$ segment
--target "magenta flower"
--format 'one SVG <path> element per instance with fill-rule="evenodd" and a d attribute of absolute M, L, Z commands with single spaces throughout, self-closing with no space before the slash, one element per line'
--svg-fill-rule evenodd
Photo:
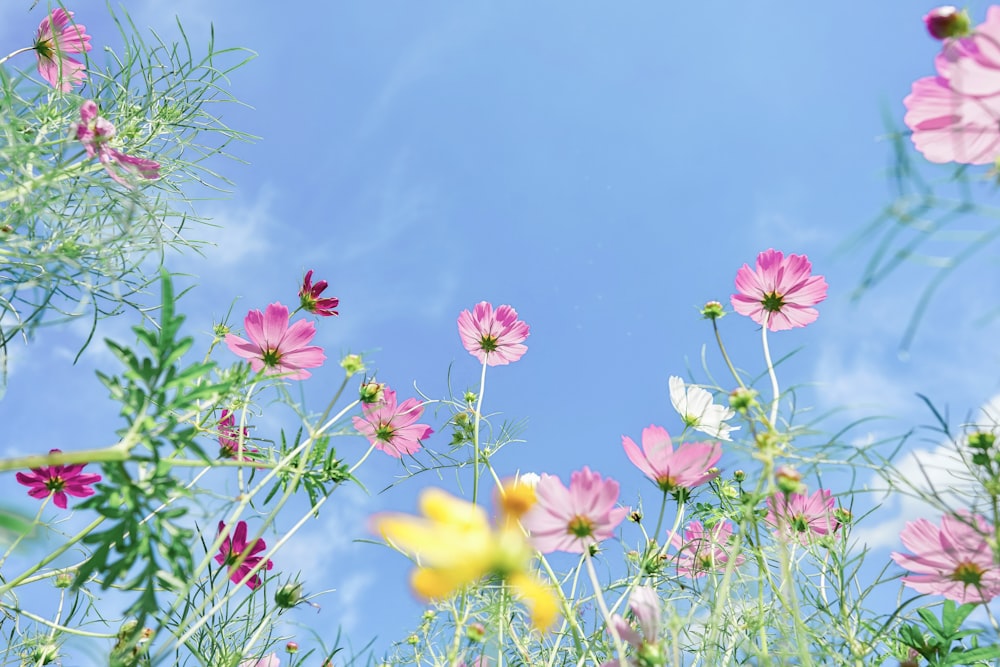
<path fill-rule="evenodd" d="M 321 316 L 331 316 L 340 314 L 335 309 L 339 304 L 339 299 L 335 297 L 320 298 L 320 294 L 328 287 L 328 282 L 324 280 L 316 282 L 314 285 L 311 281 L 313 271 L 309 270 L 305 275 L 299 294 L 302 309 Z"/>
<path fill-rule="evenodd" d="M 492 304 L 484 301 L 476 305 L 472 312 L 465 310 L 458 316 L 458 327 L 463 346 L 482 363 L 492 366 L 505 365 L 518 360 L 525 354 L 528 347 L 522 343 L 529 336 L 529 325 L 518 319 L 516 310 L 508 305 L 501 305 L 494 311 Z"/>
<path fill-rule="evenodd" d="M 251 341 L 246 340 L 233 334 L 226 334 L 225 342 L 233 353 L 249 361 L 252 369 L 256 372 L 264 371 L 266 375 L 282 375 L 290 379 L 305 379 L 312 375 L 306 369 L 320 366 L 326 358 L 321 347 L 307 345 L 315 335 L 315 325 L 311 322 L 302 319 L 289 326 L 287 307 L 279 303 L 271 303 L 263 314 L 258 310 L 250 310 L 244 321 L 245 332 Z"/>
<path fill-rule="evenodd" d="M 63 92 L 67 92 L 86 78 L 85 66 L 80 62 L 65 55 L 83 53 L 91 50 L 91 36 L 87 35 L 85 26 L 71 22 L 73 14 L 60 7 L 55 9 L 40 22 L 33 47 L 36 53 L 38 72 L 53 87 Z"/>
<path fill-rule="evenodd" d="M 386 386 L 382 392 L 382 401 L 362 404 L 363 417 L 355 416 L 353 422 L 356 429 L 363 435 L 378 449 L 396 458 L 400 458 L 405 454 L 413 454 L 421 448 L 420 440 L 428 438 L 434 431 L 427 425 L 414 423 L 422 416 L 423 406 L 416 398 L 410 398 L 397 405 L 396 392 Z"/>
<path fill-rule="evenodd" d="M 573 553 L 582 553 L 591 545 L 613 536 L 615 529 L 629 512 L 628 508 L 616 507 L 619 494 L 619 484 L 611 478 L 604 480 L 599 473 L 592 472 L 588 467 L 572 473 L 569 489 L 557 477 L 543 473 L 535 487 L 536 503 L 522 518 L 522 525 L 529 531 L 532 544 L 541 552 L 563 551 Z"/>
<path fill-rule="evenodd" d="M 259 566 L 263 558 L 260 554 L 267 548 L 264 539 L 258 539 L 248 545 L 247 540 L 247 525 L 245 521 L 239 521 L 233 534 L 229 536 L 225 523 L 220 521 L 218 526 L 219 534 L 225 536 L 220 546 L 219 554 L 215 556 L 216 562 L 228 568 L 231 581 L 237 584 L 253 570 Z M 253 590 L 262 584 L 259 574 L 255 574 L 246 582 L 247 586 Z M 274 565 L 269 558 L 260 569 L 271 570 Z"/>
<path fill-rule="evenodd" d="M 735 282 L 738 293 L 731 296 L 731 302 L 735 311 L 749 317 L 772 331 L 777 331 L 806 326 L 817 319 L 818 311 L 812 307 L 825 299 L 827 295 L 827 285 L 824 276 L 811 276 L 811 264 L 806 256 L 792 254 L 785 258 L 782 252 L 771 249 L 758 254 L 755 271 L 746 264 L 738 271 Z"/>
<path fill-rule="evenodd" d="M 962 512 L 957 516 L 943 515 L 940 528 L 923 518 L 907 523 L 900 536 L 901 541 L 914 554 L 892 553 L 891 556 L 896 563 L 912 573 L 901 580 L 911 588 L 922 593 L 937 594 L 959 603 L 987 603 L 1000 594 L 1000 573 L 986 537 L 993 534 L 993 527 L 983 516 Z"/>
<path fill-rule="evenodd" d="M 235 414 L 227 409 L 223 409 L 220 420 L 217 427 L 220 450 L 219 456 L 223 458 L 236 459 L 240 449 L 240 433 L 235 424 Z M 258 450 L 246 444 L 249 432 L 248 427 L 243 427 L 242 432 L 243 443 L 241 460 L 252 460 L 251 454 L 257 454 Z"/>
<path fill-rule="evenodd" d="M 928 160 L 935 163 L 956 162 L 966 164 L 985 164 L 993 162 L 1000 156 L 1000 39 L 1000 6 L 991 6 L 987 12 L 987 20 L 975 28 L 969 36 L 947 39 L 942 44 L 942 49 L 935 62 L 938 76 L 919 78 L 912 85 L 911 94 L 903 99 L 907 111 L 903 120 L 912 131 L 911 138 L 916 148 Z M 959 24 L 956 34 L 964 34 Z M 929 31 L 934 29 L 928 18 Z"/>
<path fill-rule="evenodd" d="M 92 100 L 87 100 L 80 107 L 81 122 L 74 125 L 74 134 L 83 145 L 89 157 L 97 156 L 108 174 L 117 182 L 128 187 L 133 187 L 119 172 L 134 173 L 145 179 L 155 179 L 159 177 L 160 165 L 154 161 L 125 154 L 111 147 L 109 143 L 116 133 L 115 126 L 99 115 L 96 103 Z"/>
<path fill-rule="evenodd" d="M 642 451 L 630 437 L 622 435 L 622 443 L 628 457 L 639 469 L 651 479 L 666 493 L 680 493 L 685 494 L 695 487 L 711 480 L 718 476 L 719 472 L 708 472 L 721 457 L 721 443 L 683 443 L 674 451 L 668 431 L 661 427 L 652 425 L 642 430 Z"/>
<path fill-rule="evenodd" d="M 670 541 L 672 546 L 677 550 L 677 573 L 694 578 L 699 578 L 710 572 L 717 572 L 725 570 L 728 562 L 732 560 L 738 566 L 744 562 L 745 558 L 738 554 L 733 559 L 729 545 L 732 535 L 732 527 L 729 522 L 721 521 L 707 531 L 699 521 L 692 521 L 682 534 L 673 534 Z"/>
<path fill-rule="evenodd" d="M 20 484 L 29 487 L 28 495 L 34 498 L 43 499 L 52 495 L 54 504 L 61 509 L 67 509 L 67 494 L 75 497 L 82 498 L 92 496 L 95 492 L 91 485 L 101 481 L 101 476 L 95 473 L 85 474 L 81 472 L 87 464 L 70 464 L 49 466 L 34 468 L 28 473 L 18 472 L 15 477 Z M 50 454 L 60 453 L 61 449 L 50 449 Z"/>
<path fill-rule="evenodd" d="M 768 498 L 767 503 L 768 510 L 765 520 L 777 529 L 779 535 L 794 536 L 803 544 L 807 544 L 810 538 L 814 536 L 820 537 L 834 532 L 838 526 L 833 516 L 835 502 L 829 490 L 820 489 L 809 496 L 799 493 L 786 494 L 781 492 L 776 493 Z"/>

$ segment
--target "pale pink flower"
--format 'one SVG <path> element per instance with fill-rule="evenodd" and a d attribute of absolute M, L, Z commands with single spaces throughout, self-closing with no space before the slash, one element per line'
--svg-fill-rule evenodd
<path fill-rule="evenodd" d="M 820 489 L 808 496 L 801 493 L 776 493 L 767 499 L 767 514 L 765 520 L 777 529 L 780 535 L 796 537 L 802 544 L 806 544 L 814 536 L 820 537 L 833 533 L 838 527 L 833 515 L 835 501 L 829 490 Z"/>
<path fill-rule="evenodd" d="M 898 565 L 912 573 L 901 580 L 908 586 L 922 593 L 941 595 L 958 603 L 987 603 L 1000 594 L 1000 571 L 986 537 L 993 534 L 993 527 L 984 517 L 961 511 L 958 516 L 943 515 L 940 527 L 922 518 L 908 523 L 899 536 L 902 542 L 913 554 L 895 552 L 890 555 Z"/>
<path fill-rule="evenodd" d="M 275 652 L 273 652 L 257 660 L 252 659 L 241 662 L 239 667 L 280 667 L 280 660 Z"/>
<path fill-rule="evenodd" d="M 631 646 L 642 655 L 657 655 L 659 650 L 656 645 L 660 640 L 662 621 L 661 601 L 656 591 L 648 586 L 639 586 L 634 589 L 629 598 L 629 607 L 641 633 L 635 629 L 621 616 L 616 614 L 612 616 L 612 623 L 620 638 Z M 620 661 L 612 661 L 603 663 L 602 667 L 618 667 Z M 641 665 L 646 663 L 633 659 L 628 661 L 628 665 Z"/>
<path fill-rule="evenodd" d="M 326 358 L 321 347 L 307 345 L 316 334 L 314 323 L 302 319 L 289 326 L 287 307 L 279 303 L 271 303 L 263 314 L 258 310 L 249 311 L 243 324 L 250 342 L 233 334 L 226 334 L 225 342 L 233 353 L 249 361 L 252 369 L 256 372 L 264 371 L 266 375 L 283 375 L 290 379 L 305 379 L 312 375 L 306 369 L 320 366 Z"/>
<path fill-rule="evenodd" d="M 219 534 L 226 534 L 220 546 L 220 552 L 215 557 L 216 562 L 228 568 L 229 577 L 233 583 L 238 583 L 248 574 L 262 562 L 263 558 L 261 552 L 266 551 L 266 542 L 262 539 L 258 539 L 248 545 L 247 538 L 247 525 L 245 521 L 239 521 L 234 532 L 230 535 L 224 522 L 220 521 L 218 525 Z M 252 591 L 262 584 L 259 573 L 256 573 L 245 582 Z M 273 563 L 269 558 L 260 569 L 269 570 L 273 569 Z M 245 551 L 246 555 L 240 562 L 240 557 Z"/>
<path fill-rule="evenodd" d="M 86 78 L 85 65 L 65 54 L 82 54 L 91 50 L 91 36 L 87 34 L 85 26 L 71 22 L 74 13 L 60 7 L 55 9 L 40 22 L 33 47 L 36 53 L 38 72 L 53 87 L 63 92 L 67 92 Z"/>
<path fill-rule="evenodd" d="M 338 311 L 334 310 L 339 304 L 339 299 L 335 297 L 321 297 L 322 292 L 328 287 L 328 281 L 322 280 L 314 284 L 311 280 L 313 271 L 309 270 L 305 275 L 302 286 L 299 292 L 300 302 L 303 310 L 325 317 L 339 315 Z"/>
<path fill-rule="evenodd" d="M 397 405 L 396 392 L 386 386 L 382 391 L 382 400 L 370 403 L 362 403 L 363 417 L 355 416 L 353 422 L 356 429 L 363 435 L 378 449 L 398 459 L 403 455 L 416 453 L 421 447 L 420 441 L 429 437 L 434 432 L 428 425 L 415 423 L 423 413 L 423 406 L 417 398 L 410 398 Z"/>
<path fill-rule="evenodd" d="M 220 420 L 217 427 L 220 450 L 220 457 L 235 459 L 240 451 L 240 433 L 235 422 L 235 414 L 227 409 L 223 409 Z M 251 454 L 257 454 L 258 450 L 247 445 L 249 431 L 247 427 L 242 428 L 242 460 L 252 460 Z"/>
<path fill-rule="evenodd" d="M 95 473 L 85 474 L 81 472 L 87 464 L 69 464 L 61 465 L 45 466 L 31 469 L 29 473 L 18 472 L 15 476 L 17 482 L 29 488 L 28 495 L 37 499 L 42 499 L 52 495 L 54 504 L 61 509 L 67 509 L 67 494 L 75 497 L 82 498 L 92 496 L 95 492 L 91 485 L 101 481 L 101 476 Z M 60 453 L 60 449 L 52 448 L 50 454 Z"/>
<path fill-rule="evenodd" d="M 786 258 L 781 251 L 770 249 L 759 254 L 756 261 L 756 271 L 746 264 L 738 270 L 735 282 L 738 293 L 731 296 L 731 302 L 736 312 L 750 317 L 759 324 L 766 325 L 772 332 L 806 326 L 817 319 L 818 311 L 812 307 L 825 299 L 827 295 L 827 284 L 823 276 L 811 276 L 812 265 L 806 256 L 791 254 Z"/>
<path fill-rule="evenodd" d="M 953 161 L 965 164 L 984 164 L 994 162 L 1000 155 L 1000 6 L 992 6 L 987 11 L 987 20 L 975 28 L 969 36 L 947 39 L 942 44 L 942 49 L 935 62 L 938 76 L 920 78 L 913 83 L 911 93 L 903 100 L 907 111 L 903 121 L 912 131 L 911 137 L 915 147 L 931 162 L 942 163 Z"/>
<path fill-rule="evenodd" d="M 490 366 L 505 365 L 518 360 L 525 354 L 527 347 L 523 343 L 529 334 L 529 325 L 518 319 L 516 310 L 508 305 L 501 305 L 494 311 L 492 304 L 484 301 L 476 305 L 472 312 L 465 310 L 458 316 L 458 327 L 463 346 L 481 362 Z"/>
<path fill-rule="evenodd" d="M 682 534 L 673 534 L 670 541 L 672 546 L 676 549 L 677 570 L 679 574 L 695 578 L 703 577 L 706 573 L 723 571 L 732 557 L 729 544 L 732 536 L 732 527 L 729 522 L 721 521 L 707 531 L 699 521 L 692 521 Z M 741 554 L 732 559 L 737 566 L 746 560 Z"/>
<path fill-rule="evenodd" d="M 119 171 L 137 174 L 144 179 L 155 179 L 159 177 L 160 165 L 154 161 L 125 154 L 111 147 L 109 142 L 115 135 L 115 126 L 99 115 L 96 103 L 92 100 L 87 100 L 80 107 L 81 122 L 74 125 L 74 134 L 83 145 L 89 157 L 97 156 L 108 174 L 117 182 L 128 187 L 132 187 L 130 182 L 123 177 Z"/>
<path fill-rule="evenodd" d="M 652 425 L 642 430 L 642 451 L 630 437 L 622 435 L 622 444 L 629 459 L 666 493 L 686 493 L 695 487 L 711 480 L 718 476 L 719 472 L 708 472 L 721 457 L 721 443 L 699 442 L 683 443 L 674 450 L 669 434 L 664 428 Z"/>
<path fill-rule="evenodd" d="M 557 477 L 543 473 L 535 488 L 536 503 L 522 518 L 522 525 L 529 531 L 532 544 L 541 552 L 563 551 L 573 553 L 582 553 L 591 545 L 613 536 L 615 529 L 628 513 L 628 508 L 616 507 L 619 494 L 619 484 L 612 479 L 603 479 L 599 473 L 592 472 L 588 467 L 572 473 L 569 489 Z"/>

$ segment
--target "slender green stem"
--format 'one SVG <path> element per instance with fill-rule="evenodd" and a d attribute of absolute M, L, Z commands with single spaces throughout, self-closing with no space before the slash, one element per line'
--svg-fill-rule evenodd
<path fill-rule="evenodd" d="M 618 662 L 621 667 L 629 667 L 625 654 L 625 647 L 613 620 L 603 596 L 603 589 L 593 564 L 593 560 L 587 547 L 586 546 L 583 556 L 585 564 L 591 583 L 594 592 L 594 596 L 597 603 L 606 627 L 611 635 L 618 657 Z"/>
<path fill-rule="evenodd" d="M 770 413 L 770 424 L 772 427 L 776 424 L 779 399 L 779 388 L 778 381 L 770 353 L 767 336 L 769 317 L 769 313 L 762 327 L 762 345 L 768 372 L 771 381 L 772 393 L 773 397 L 771 402 Z"/>
<path fill-rule="evenodd" d="M 474 465 L 472 498 L 471 501 L 474 506 L 478 503 L 479 480 L 480 474 L 480 427 L 485 386 L 487 364 L 484 359 L 482 367 L 480 386 L 477 398 L 476 408 L 474 418 Z"/>
<path fill-rule="evenodd" d="M 43 501 L 31 524 L 26 531 L 22 532 L 13 542 L 4 554 L 0 560 L 0 571 L 2 571 L 3 566 L 7 559 L 14 550 L 23 540 L 28 535 L 40 524 L 41 517 L 44 510 L 52 496 L 51 494 L 42 500 Z"/>
<path fill-rule="evenodd" d="M 740 387 L 746 389 L 745 385 L 739 374 L 735 368 L 726 350 L 724 343 L 723 343 L 716 319 L 712 319 L 712 323 L 713 329 L 720 352 L 730 372 Z"/>
<path fill-rule="evenodd" d="M 34 46 L 30 46 L 19 49 L 1 58 L 0 59 L 0 65 L 1 65 L 12 58 L 23 53 L 24 53 L 36 50 Z"/>
<path fill-rule="evenodd" d="M 84 637 L 99 638 L 105 639 L 117 637 L 115 633 L 101 633 L 91 632 L 67 626 L 60 625 L 26 610 L 0 602 L 0 606 L 17 614 L 54 629 L 61 633 L 70 634 Z"/>

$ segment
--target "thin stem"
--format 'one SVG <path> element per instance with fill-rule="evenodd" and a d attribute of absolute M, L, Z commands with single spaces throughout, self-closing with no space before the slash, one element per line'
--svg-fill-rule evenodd
<path fill-rule="evenodd" d="M 18 535 L 9 548 L 0 559 L 0 571 L 7 559 L 14 550 L 33 529 L 40 524 L 41 515 L 52 496 L 51 494 L 42 500 L 43 501 L 31 524 L 27 530 Z"/>
<path fill-rule="evenodd" d="M 0 59 L 0 65 L 1 65 L 10 59 L 18 55 L 35 50 L 34 45 L 29 47 L 25 47 L 17 50 Z"/>
<path fill-rule="evenodd" d="M 476 505 L 478 501 L 479 479 L 480 473 L 479 469 L 480 461 L 480 433 L 481 411 L 484 395 L 487 363 L 486 365 L 485 359 L 482 365 L 481 379 L 474 418 L 474 471 L 472 497 L 471 504 Z"/>
<path fill-rule="evenodd" d="M 616 627 L 612 620 L 611 616 L 603 596 L 603 590 L 592 561 L 588 547 L 585 547 L 584 556 L 585 565 L 594 591 L 594 596 L 602 615 L 606 627 L 610 633 L 618 655 L 618 662 L 621 667 L 628 667 L 628 662 L 625 656 L 625 647 Z"/>
<path fill-rule="evenodd" d="M 778 380 L 774 368 L 769 349 L 767 333 L 770 314 L 769 312 L 762 327 L 762 345 L 768 372 L 771 382 L 773 396 L 770 409 L 770 424 L 773 428 L 776 423 L 779 397 L 779 389 Z"/>
<path fill-rule="evenodd" d="M 737 383 L 741 388 L 746 389 L 745 385 L 730 359 L 730 358 L 723 343 L 716 319 L 712 319 L 712 323 L 713 329 L 720 352 L 726 364 Z"/>

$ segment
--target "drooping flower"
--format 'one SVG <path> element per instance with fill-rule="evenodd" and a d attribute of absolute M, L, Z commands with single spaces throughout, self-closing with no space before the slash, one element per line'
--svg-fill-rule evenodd
<path fill-rule="evenodd" d="M 240 445 L 241 437 L 235 422 L 235 414 L 227 409 L 223 409 L 220 420 L 217 427 L 220 450 L 220 457 L 232 459 L 236 459 L 241 449 Z M 247 445 L 249 430 L 246 426 L 242 428 L 242 460 L 253 460 L 251 454 L 258 453 L 257 449 Z"/>
<path fill-rule="evenodd" d="M 86 78 L 85 65 L 66 54 L 80 54 L 91 50 L 91 36 L 87 34 L 85 26 L 71 22 L 74 14 L 60 7 L 55 9 L 40 22 L 33 46 L 36 53 L 38 72 L 53 87 L 63 92 L 67 92 Z"/>
<path fill-rule="evenodd" d="M 639 586 L 634 589 L 629 598 L 629 607 L 641 633 L 635 629 L 621 616 L 616 614 L 612 616 L 612 623 L 620 638 L 634 648 L 636 652 L 635 658 L 629 661 L 629 665 L 639 666 L 665 664 L 665 657 L 659 644 L 662 622 L 661 601 L 656 591 L 648 586 Z M 618 667 L 620 661 L 612 661 L 603 663 L 602 667 Z"/>
<path fill-rule="evenodd" d="M 321 297 L 322 292 L 328 287 L 328 281 L 322 280 L 314 284 L 310 281 L 314 271 L 310 270 L 305 275 L 299 294 L 302 309 L 321 316 L 334 316 L 339 314 L 335 309 L 339 304 L 339 299 L 335 297 Z"/>
<path fill-rule="evenodd" d="M 405 454 L 413 454 L 421 448 L 420 441 L 429 437 L 434 432 L 428 425 L 415 423 L 423 413 L 423 406 L 418 399 L 410 397 L 397 406 L 396 392 L 386 386 L 382 391 L 382 400 L 369 403 L 362 403 L 363 416 L 354 416 L 353 422 L 356 429 L 363 435 L 378 449 L 396 458 L 400 458 Z"/>
<path fill-rule="evenodd" d="M 899 538 L 912 554 L 894 552 L 890 555 L 898 565 L 912 573 L 902 578 L 903 583 L 918 592 L 941 595 L 958 603 L 987 603 L 1000 594 L 1000 571 L 986 537 L 993 534 L 993 526 L 982 516 L 964 511 L 956 515 L 943 515 L 940 527 L 923 518 L 907 523 Z"/>
<path fill-rule="evenodd" d="M 306 369 L 320 366 L 326 358 L 321 347 L 307 345 L 316 334 L 314 323 L 302 319 L 289 326 L 287 307 L 279 303 L 271 303 L 263 314 L 258 310 L 250 310 L 244 321 L 245 330 L 250 342 L 233 334 L 226 334 L 225 342 L 232 352 L 249 361 L 252 369 L 256 372 L 264 371 L 266 375 L 283 375 L 289 379 L 305 379 L 312 375 Z"/>
<path fill-rule="evenodd" d="M 37 499 L 43 499 L 52 496 L 54 504 L 61 509 L 67 509 L 67 495 L 82 498 L 92 496 L 95 492 L 91 485 L 101 481 L 101 475 L 94 473 L 81 473 L 86 464 L 61 465 L 45 466 L 31 469 L 29 473 L 18 472 L 15 477 L 20 484 L 29 487 L 28 495 Z M 52 448 L 50 454 L 61 453 L 60 449 Z"/>
<path fill-rule="evenodd" d="M 563 551 L 573 553 L 582 553 L 592 545 L 613 536 L 615 529 L 627 515 L 629 509 L 616 506 L 619 495 L 619 484 L 613 479 L 603 479 L 601 475 L 586 468 L 572 473 L 569 489 L 556 476 L 543 474 L 534 489 L 537 503 L 522 519 L 522 525 L 529 531 L 532 544 L 541 552 Z"/>
<path fill-rule="evenodd" d="M 693 578 L 703 577 L 709 572 L 723 571 L 732 557 L 729 541 L 732 535 L 732 525 L 725 521 L 718 522 L 710 529 L 706 530 L 700 521 L 692 521 L 681 535 L 676 533 L 671 536 L 671 545 L 677 550 L 676 563 L 678 573 Z M 744 556 L 737 554 L 733 561 L 737 566 L 746 561 Z"/>
<path fill-rule="evenodd" d="M 622 435 L 622 442 L 628 458 L 666 493 L 686 493 L 695 487 L 717 477 L 719 472 L 708 472 L 721 457 L 721 445 L 717 442 L 713 443 L 701 442 L 683 443 L 674 450 L 669 434 L 664 428 L 652 425 L 642 430 L 642 451 L 630 437 Z"/>
<path fill-rule="evenodd" d="M 735 416 L 735 412 L 731 408 L 715 404 L 710 393 L 702 388 L 692 385 L 686 385 L 682 378 L 672 375 L 669 379 L 669 388 L 672 405 L 681 416 L 686 426 L 724 440 L 731 440 L 730 432 L 741 427 L 728 425 L 725 421 Z"/>
<path fill-rule="evenodd" d="M 961 25 L 957 34 L 942 42 L 942 49 L 935 62 L 938 75 L 917 79 L 912 85 L 911 93 L 903 101 L 907 111 L 903 121 L 912 131 L 911 138 L 916 148 L 927 160 L 937 163 L 956 162 L 966 164 L 985 164 L 994 162 L 1000 155 L 1000 37 L 1000 6 L 991 6 L 987 11 L 987 19 L 967 36 L 962 36 Z M 928 27 L 933 33 L 932 22 L 928 20 Z"/>
<path fill-rule="evenodd" d="M 827 295 L 827 284 L 823 276 L 811 276 L 812 265 L 806 256 L 791 254 L 786 258 L 781 251 L 770 249 L 759 254 L 756 261 L 756 271 L 746 264 L 738 271 L 735 282 L 738 293 L 731 296 L 731 302 L 736 312 L 750 317 L 759 324 L 766 325 L 769 330 L 777 331 L 806 326 L 817 319 L 818 311 L 812 307 L 825 299 Z"/>
<path fill-rule="evenodd" d="M 245 521 L 239 521 L 233 534 L 228 534 L 226 524 L 220 520 L 218 527 L 219 534 L 225 536 L 220 546 L 220 551 L 215 557 L 216 562 L 228 568 L 230 580 L 237 584 L 253 570 L 258 569 L 258 571 L 245 582 L 252 591 L 262 584 L 259 569 L 268 570 L 273 569 L 273 563 L 269 558 L 264 565 L 259 565 L 263 559 L 261 552 L 266 551 L 266 543 L 261 537 L 248 545 L 247 538 L 247 525 Z"/>
<path fill-rule="evenodd" d="M 115 137 L 116 130 L 114 125 L 99 115 L 96 103 L 92 100 L 87 100 L 80 107 L 81 122 L 74 125 L 74 134 L 83 145 L 89 157 L 97 157 L 114 181 L 131 188 L 131 183 L 121 173 L 137 174 L 144 179 L 155 179 L 159 177 L 160 164 L 154 161 L 125 154 L 111 147 L 109 142 Z"/>
<path fill-rule="evenodd" d="M 472 312 L 465 310 L 458 316 L 458 327 L 463 346 L 482 363 L 492 366 L 505 365 L 518 360 L 525 354 L 527 347 L 523 342 L 529 336 L 529 325 L 518 319 L 516 310 L 508 305 L 501 305 L 494 310 L 492 304 L 484 301 L 476 305 Z"/>
<path fill-rule="evenodd" d="M 280 660 L 275 652 L 273 652 L 257 660 L 252 659 L 241 662 L 239 667 L 280 667 Z"/>
<path fill-rule="evenodd" d="M 544 630 L 553 623 L 557 615 L 558 603 L 550 585 L 545 584 L 530 572 L 531 550 L 517 524 L 503 515 L 495 527 L 491 525 L 483 508 L 452 496 L 438 489 L 430 488 L 422 493 L 419 500 L 422 516 L 399 514 L 381 514 L 374 518 L 372 528 L 394 546 L 417 558 L 420 565 L 411 576 L 411 585 L 418 596 L 430 600 L 445 598 L 489 575 L 503 579 L 528 606 L 534 627 Z"/>
<path fill-rule="evenodd" d="M 767 514 L 765 520 L 777 529 L 780 535 L 795 537 L 804 545 L 813 537 L 821 537 L 833 533 L 837 526 L 833 516 L 835 501 L 829 490 L 819 489 L 809 496 L 802 493 L 775 493 L 767 499 Z"/>

